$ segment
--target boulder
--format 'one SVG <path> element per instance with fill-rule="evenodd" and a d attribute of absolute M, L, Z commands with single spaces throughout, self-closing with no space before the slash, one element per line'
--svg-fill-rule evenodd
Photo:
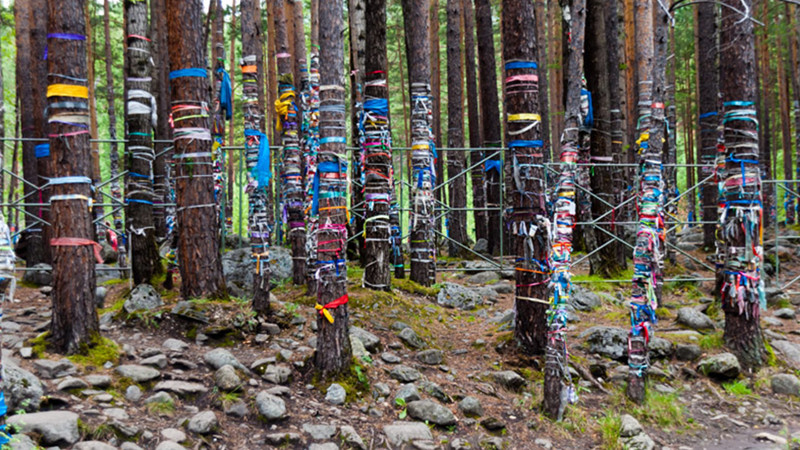
<path fill-rule="evenodd" d="M 159 293 L 150 284 L 142 283 L 133 289 L 123 305 L 124 310 L 129 313 L 132 313 L 136 311 L 150 311 L 163 306 L 163 301 Z"/>
<path fill-rule="evenodd" d="M 256 407 L 262 417 L 269 421 L 279 420 L 285 418 L 287 414 L 285 403 L 282 399 L 265 391 L 261 391 L 256 397 L 255 404 L 256 402 Z"/>
<path fill-rule="evenodd" d="M 417 441 L 432 441 L 433 437 L 429 428 L 424 423 L 418 422 L 394 422 L 393 424 L 384 426 L 383 429 L 389 443 L 396 448 L 402 448 Z"/>
<path fill-rule="evenodd" d="M 786 362 L 795 369 L 800 369 L 800 345 L 787 340 L 773 340 L 770 345 L 782 354 Z"/>
<path fill-rule="evenodd" d="M 329 403 L 335 405 L 341 405 L 345 403 L 347 393 L 345 389 L 340 384 L 334 383 L 328 387 L 326 394 L 325 400 Z"/>
<path fill-rule="evenodd" d="M 194 415 L 188 422 L 187 427 L 188 431 L 198 434 L 207 434 L 213 431 L 218 424 L 218 421 L 216 415 L 213 411 L 207 410 Z"/>
<path fill-rule="evenodd" d="M 723 353 L 711 356 L 710 356 L 700 361 L 698 365 L 698 371 L 712 378 L 729 379 L 737 377 L 741 371 L 741 366 L 736 356 L 731 353 Z"/>
<path fill-rule="evenodd" d="M 50 286 L 52 283 L 52 266 L 42 263 L 40 263 L 35 265 L 25 272 L 23 276 L 23 282 L 39 286 Z"/>
<path fill-rule="evenodd" d="M 247 370 L 229 350 L 222 348 L 216 348 L 204 354 L 203 359 L 205 363 L 215 369 L 218 369 L 225 365 L 230 365 L 235 368 L 246 372 Z"/>
<path fill-rule="evenodd" d="M 577 311 L 590 311 L 600 306 L 602 302 L 599 295 L 584 287 L 578 284 L 574 284 L 572 287 L 572 292 L 569 299 L 568 304 L 572 305 Z"/>
<path fill-rule="evenodd" d="M 137 383 L 147 382 L 160 377 L 160 371 L 151 367 L 139 365 L 121 365 L 115 369 L 118 374 L 123 377 L 129 378 Z"/>
<path fill-rule="evenodd" d="M 214 376 L 215 380 L 215 385 L 220 389 L 224 391 L 231 391 L 236 389 L 242 385 L 242 381 L 236 372 L 232 365 L 225 365 L 216 371 Z"/>
<path fill-rule="evenodd" d="M 419 349 L 425 348 L 427 345 L 418 335 L 412 328 L 403 328 L 398 335 L 403 342 L 410 347 L 414 348 Z"/>
<path fill-rule="evenodd" d="M 439 404 L 429 400 L 418 400 L 412 402 L 407 405 L 409 416 L 416 419 L 441 426 L 448 426 L 456 424 L 456 419 L 452 412 L 447 408 Z"/>
<path fill-rule="evenodd" d="M 492 377 L 496 383 L 500 385 L 506 389 L 510 391 L 517 391 L 525 385 L 525 379 L 515 372 L 510 370 L 506 370 L 492 373 Z"/>
<path fill-rule="evenodd" d="M 21 409 L 29 413 L 38 411 L 41 403 L 41 399 L 44 394 L 42 383 L 34 374 L 20 367 L 10 358 L 3 358 L 4 380 L 3 390 L 8 411 L 13 412 Z"/>
<path fill-rule="evenodd" d="M 622 361 L 627 359 L 627 345 L 628 331 L 618 327 L 596 326 L 588 329 L 581 333 L 579 337 L 587 339 L 585 340 L 588 352 L 602 355 L 613 359 Z"/>
<path fill-rule="evenodd" d="M 688 307 L 683 307 L 678 310 L 677 317 L 677 322 L 680 324 L 695 330 L 707 330 L 715 328 L 714 322 L 706 315 L 694 308 Z"/>
<path fill-rule="evenodd" d="M 34 432 L 41 435 L 41 443 L 48 446 L 70 446 L 79 440 L 80 434 L 78 427 L 78 414 L 67 411 L 49 411 L 12 416 L 8 418 L 7 423 L 19 428 L 24 433 L 30 433 Z"/>
<path fill-rule="evenodd" d="M 771 381 L 771 385 L 773 393 L 800 396 L 800 379 L 796 376 L 792 374 L 777 374 L 772 377 Z"/>
<path fill-rule="evenodd" d="M 445 282 L 439 292 L 437 298 L 437 303 L 442 306 L 464 310 L 472 310 L 483 304 L 483 299 L 481 295 L 473 289 L 455 283 Z"/>
<path fill-rule="evenodd" d="M 380 350 L 381 344 L 380 338 L 373 334 L 359 327 L 351 326 L 350 329 L 350 335 L 358 338 L 364 346 L 369 352 L 374 353 Z"/>
<path fill-rule="evenodd" d="M 470 417 L 479 417 L 483 415 L 483 409 L 479 399 L 475 397 L 471 396 L 467 396 L 462 399 L 458 404 L 459 409 L 465 416 Z"/>

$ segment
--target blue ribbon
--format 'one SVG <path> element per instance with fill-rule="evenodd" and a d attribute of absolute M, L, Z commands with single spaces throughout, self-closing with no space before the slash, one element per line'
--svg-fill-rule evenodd
<path fill-rule="evenodd" d="M 388 99 L 381 98 L 364 101 L 363 106 L 364 110 L 373 113 L 377 114 L 381 116 L 388 116 Z"/>
<path fill-rule="evenodd" d="M 318 164 L 316 174 L 315 172 L 313 183 L 312 211 L 312 215 L 318 215 L 319 191 L 320 175 L 323 173 L 335 173 L 346 172 L 347 168 L 347 163 L 345 162 L 339 163 L 331 161 L 325 161 Z"/>
<path fill-rule="evenodd" d="M 217 73 L 221 73 L 222 77 L 220 88 L 220 92 L 219 99 L 221 108 L 226 111 L 225 118 L 229 121 L 232 117 L 232 88 L 230 76 L 224 68 L 220 66 L 216 71 Z"/>
<path fill-rule="evenodd" d="M 171 80 L 176 78 L 185 77 L 196 77 L 207 78 L 208 75 L 206 69 L 202 68 L 186 68 L 173 71 L 169 72 L 169 79 Z"/>
<path fill-rule="evenodd" d="M 252 172 L 253 177 L 256 178 L 259 187 L 266 187 L 268 184 L 271 177 L 270 155 L 269 142 L 268 137 L 263 133 L 258 130 L 250 129 L 245 129 L 243 134 L 247 137 L 251 137 L 254 136 L 259 138 L 259 144 L 258 161 Z"/>
<path fill-rule="evenodd" d="M 539 148 L 543 147 L 543 140 L 515 140 L 508 143 L 509 148 L 529 147 L 534 148 Z"/>
<path fill-rule="evenodd" d="M 35 154 L 36 158 L 40 158 L 49 157 L 50 155 L 50 147 L 49 143 L 44 143 L 46 144 L 39 144 L 35 146 Z"/>
<path fill-rule="evenodd" d="M 715 111 L 710 111 L 712 112 L 707 112 L 700 115 L 699 116 L 698 118 L 701 119 L 707 118 L 709 117 L 716 116 L 719 114 Z"/>
<path fill-rule="evenodd" d="M 588 111 L 586 116 L 584 119 L 583 126 L 586 128 L 593 128 L 593 107 L 592 96 L 591 92 L 586 89 L 581 88 L 581 96 L 588 96 Z"/>
<path fill-rule="evenodd" d="M 495 159 L 491 159 L 484 162 L 484 171 L 487 172 L 494 170 L 498 172 L 498 174 L 502 173 L 502 161 L 500 160 Z"/>
<path fill-rule="evenodd" d="M 514 69 L 523 69 L 527 68 L 534 69 L 538 69 L 537 63 L 533 61 L 516 61 L 510 62 L 505 64 L 505 70 Z"/>

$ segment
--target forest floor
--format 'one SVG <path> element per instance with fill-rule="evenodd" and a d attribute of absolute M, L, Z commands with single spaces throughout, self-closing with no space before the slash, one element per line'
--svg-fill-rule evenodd
<path fill-rule="evenodd" d="M 611 284 L 587 275 L 588 263 L 574 268 L 580 303 L 571 312 L 568 342 L 580 401 L 567 407 L 563 421 L 553 422 L 540 413 L 543 379 L 541 358 L 522 357 L 513 347 L 513 285 L 508 276 L 480 263 L 444 260 L 442 266 L 466 270 L 439 273 L 440 283 L 429 289 L 401 279 L 391 292 L 373 292 L 361 287 L 361 271 L 353 265 L 348 276 L 350 323 L 366 351 L 357 346 L 352 376 L 340 382 L 347 394 L 344 404 L 326 397 L 327 385 L 320 385 L 310 371 L 315 347 L 316 312 L 305 288 L 283 283 L 274 288 L 270 325 L 257 323 L 244 300 L 191 300 L 180 305 L 177 290 L 160 292 L 165 304 L 151 311 L 127 313 L 122 306 L 131 289 L 125 280 L 106 281 L 106 308 L 99 310 L 103 340 L 86 356 L 66 360 L 48 351 L 39 334 L 49 327 L 50 305 L 48 287 L 19 286 L 15 303 L 5 305 L 3 329 L 3 364 L 39 380 L 42 385 L 41 411 L 69 410 L 79 417 L 76 436 L 69 418 L 61 426 L 20 423 L 46 447 L 86 449 L 131 449 L 390 448 L 620 449 L 625 448 L 700 449 L 800 449 L 800 384 L 792 386 L 792 376 L 800 376 L 800 323 L 796 315 L 800 298 L 770 289 L 770 308 L 762 313 L 762 325 L 769 348 L 767 365 L 756 373 L 729 374 L 725 379 L 707 377 L 697 368 L 701 360 L 726 352 L 722 339 L 721 310 L 711 301 L 713 282 L 686 281 L 667 285 L 655 330 L 658 340 L 645 405 L 633 405 L 625 396 L 624 336 L 629 322 L 624 304 L 630 283 Z M 438 305 L 437 296 L 448 281 L 480 294 L 481 304 L 469 311 Z M 711 278 L 714 274 L 680 254 L 675 265 L 667 263 L 667 277 Z M 785 282 L 800 273 L 800 259 L 792 242 L 780 242 L 781 280 Z M 692 308 L 715 328 L 695 329 L 676 320 L 682 308 Z M 697 229 L 680 236 L 679 245 L 700 260 L 707 259 L 697 243 Z M 275 397 L 282 399 L 286 409 L 276 421 L 262 416 Z M 455 424 L 442 427 L 411 418 L 448 416 L 443 407 L 455 416 Z M 796 395 L 774 394 L 776 376 L 795 390 Z M 634 429 L 626 414 L 637 419 L 644 431 Z M 11 407 L 35 410 L 27 400 Z M 426 401 L 414 408 L 406 406 L 418 397 Z M 31 448 L 24 437 L 14 448 Z M 236 367 L 217 370 L 226 363 Z"/>

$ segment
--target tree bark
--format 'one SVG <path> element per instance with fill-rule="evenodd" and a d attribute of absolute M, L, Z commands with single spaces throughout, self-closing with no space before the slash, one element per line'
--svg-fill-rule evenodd
<path fill-rule="evenodd" d="M 762 211 L 756 111 L 754 110 L 757 88 L 753 22 L 749 20 L 742 21 L 739 14 L 723 7 L 720 31 L 720 87 L 723 103 L 723 134 L 725 150 L 724 184 L 720 194 L 724 207 L 720 220 L 724 243 L 720 249 L 724 262 L 721 301 L 725 317 L 724 340 L 745 370 L 756 370 L 763 364 L 764 344 L 759 322 L 760 305 L 764 302 L 764 286 L 760 277 L 763 256 L 762 241 Z M 725 5 L 752 10 L 751 0 L 738 1 L 725 0 Z"/>
<path fill-rule="evenodd" d="M 312 5 L 311 15 L 312 19 L 312 34 L 309 69 L 308 91 L 306 102 L 308 106 L 304 115 L 304 153 L 305 175 L 305 192 L 306 196 L 305 209 L 307 215 L 306 222 L 306 235 L 307 273 L 306 279 L 308 295 L 316 295 L 317 283 L 315 275 L 317 269 L 316 256 L 317 243 L 316 238 L 316 232 L 318 225 L 318 213 L 312 208 L 314 193 L 314 180 L 316 175 L 319 145 L 320 93 L 319 56 L 319 46 L 314 39 L 318 39 L 318 2 L 315 1 Z M 316 30 L 313 24 L 317 24 Z"/>
<path fill-rule="evenodd" d="M 317 350 L 315 356 L 315 368 L 321 379 L 325 380 L 349 373 L 351 362 L 351 349 L 349 337 L 349 316 L 347 304 L 346 256 L 347 222 L 346 206 L 347 178 L 347 160 L 341 157 L 345 152 L 345 117 L 343 15 L 342 2 L 321 1 L 319 6 L 320 70 L 320 144 L 317 169 L 318 189 L 314 193 L 319 215 L 316 255 L 318 272 L 317 308 L 321 312 L 317 319 L 318 331 Z"/>
<path fill-rule="evenodd" d="M 464 55 L 465 63 L 468 117 L 469 141 L 469 146 L 473 148 L 481 148 L 483 145 L 481 119 L 477 79 L 476 75 L 475 34 L 474 30 L 475 18 L 472 2 L 474 0 L 462 0 L 464 29 Z M 472 167 L 470 174 L 472 189 L 473 208 L 479 208 L 486 203 L 483 164 L 476 164 L 482 160 L 484 154 L 482 150 L 469 150 L 469 162 Z M 485 211 L 472 210 L 475 239 L 486 238 L 487 232 L 486 228 Z"/>
<path fill-rule="evenodd" d="M 791 133 L 790 103 L 791 99 L 789 88 L 789 75 L 784 66 L 784 62 L 785 55 L 781 49 L 782 45 L 782 37 L 778 37 L 778 45 L 776 58 L 778 82 L 779 86 L 778 97 L 779 104 L 782 142 L 784 180 L 792 180 L 794 173 L 792 159 L 791 144 L 792 140 Z M 784 201 L 783 205 L 785 212 L 785 225 L 793 224 L 795 221 L 794 195 L 792 193 L 795 189 L 795 184 L 790 182 L 785 182 L 782 192 Z M 789 46 L 786 48 L 791 48 L 791 42 L 787 42 Z M 787 23 L 788 26 L 788 18 L 785 18 Z M 789 57 L 785 59 L 789 62 Z"/>
<path fill-rule="evenodd" d="M 757 34 L 755 54 L 757 59 L 760 63 L 760 69 L 756 73 L 756 83 L 762 87 L 757 90 L 757 102 L 759 113 L 758 117 L 760 137 L 759 137 L 761 170 L 765 179 L 773 179 L 773 152 L 771 134 L 772 134 L 771 117 L 773 107 L 770 89 L 773 85 L 771 75 L 769 57 L 769 45 L 767 37 L 769 33 L 770 22 L 768 18 L 768 0 L 759 0 L 758 7 L 760 11 L 760 20 L 764 25 L 762 33 Z M 769 182 L 763 188 L 763 203 L 764 213 L 762 227 L 770 227 L 775 219 L 776 208 L 775 201 L 775 187 Z"/>
<path fill-rule="evenodd" d="M 270 193 L 270 181 L 271 153 L 268 148 L 270 142 L 265 134 L 265 126 L 263 62 L 263 37 L 259 2 L 255 0 L 242 0 L 240 4 L 241 13 L 242 65 L 242 103 L 244 122 L 245 148 L 245 159 L 248 171 L 249 217 L 249 229 L 252 258 L 255 263 L 254 272 L 254 289 L 253 308 L 260 317 L 265 317 L 270 311 L 269 298 L 270 284 L 269 247 L 272 229 Z M 273 18 L 277 12 L 272 10 Z M 273 66 L 271 60 L 269 66 Z"/>
<path fill-rule="evenodd" d="M 226 145 L 225 140 L 226 136 L 225 121 L 232 117 L 232 94 L 228 96 L 227 89 L 224 82 L 226 78 L 230 82 L 230 76 L 225 70 L 226 56 L 224 38 L 224 11 L 220 0 L 214 0 L 214 5 L 211 21 L 212 49 L 214 82 L 213 83 L 214 89 L 212 99 L 213 108 L 212 121 L 212 135 L 216 144 L 212 144 L 213 152 L 214 195 L 220 222 L 223 226 L 219 231 L 224 244 L 224 237 L 231 233 L 232 219 L 227 213 L 228 207 L 226 192 L 229 185 L 226 172 L 226 152 L 221 148 Z M 222 105 L 223 94 L 229 97 L 228 105 Z"/>
<path fill-rule="evenodd" d="M 568 402 L 574 394 L 568 367 L 566 340 L 567 317 L 566 302 L 571 294 L 571 273 L 572 232 L 576 218 L 576 188 L 577 162 L 581 153 L 580 140 L 582 121 L 582 102 L 581 89 L 584 61 L 585 24 L 587 13 L 585 0 L 573 0 L 569 2 L 570 20 L 568 24 L 570 37 L 567 56 L 566 75 L 567 79 L 565 113 L 565 130 L 561 137 L 560 172 L 556 188 L 557 197 L 554 208 L 554 216 L 551 264 L 552 269 L 551 282 L 553 289 L 548 316 L 548 333 L 545 368 L 544 393 L 544 413 L 554 419 L 561 420 Z M 596 25 L 604 25 L 602 11 L 593 10 Z M 592 36 L 592 40 L 604 38 L 603 29 Z M 598 68 L 600 73 L 605 72 L 602 68 Z"/>
<path fill-rule="evenodd" d="M 364 0 L 348 0 L 348 14 L 350 43 L 349 47 L 350 73 L 350 110 L 352 147 L 361 147 L 364 137 L 359 125 L 359 119 L 363 114 L 363 92 L 366 29 L 365 16 L 365 5 Z M 364 215 L 359 211 L 364 211 L 361 207 L 357 213 L 355 206 L 361 204 L 364 199 L 365 178 L 362 170 L 361 151 L 353 151 L 352 155 L 351 178 L 353 182 L 350 191 L 350 203 L 351 209 L 354 213 L 353 222 L 356 238 L 350 248 L 352 256 L 358 255 L 361 265 L 365 266 L 368 262 L 365 256 L 364 247 Z"/>
<path fill-rule="evenodd" d="M 709 167 L 698 168 L 698 179 L 707 178 L 714 170 L 713 166 L 717 157 L 717 148 L 719 115 L 719 83 L 717 33 L 717 6 L 711 3 L 701 3 L 696 6 L 696 67 L 702 67 L 708 70 L 697 70 L 698 132 L 700 163 Z M 713 179 L 704 183 L 701 189 L 702 203 L 702 221 L 707 222 L 703 226 L 703 245 L 706 251 L 714 250 L 716 240 L 717 202 L 718 198 L 717 183 Z"/>
<path fill-rule="evenodd" d="M 303 1 L 295 0 L 293 4 L 295 28 L 295 43 L 294 47 L 295 57 L 295 86 L 296 90 L 295 103 L 297 114 L 295 121 L 295 138 L 297 147 L 297 155 L 298 181 L 295 186 L 298 191 L 294 194 L 295 202 L 295 216 L 289 218 L 290 234 L 290 239 L 292 243 L 293 269 L 293 283 L 299 286 L 306 283 L 306 275 L 308 270 L 306 244 L 306 214 L 304 206 L 306 195 L 304 168 L 304 118 L 306 114 L 307 100 L 307 94 L 309 87 L 309 69 L 306 58 L 305 36 L 303 18 Z M 298 98 L 297 93 L 302 94 Z M 297 225 L 293 226 L 294 221 Z"/>
<path fill-rule="evenodd" d="M 536 30 L 536 36 L 538 44 L 538 60 L 540 64 L 544 69 L 538 72 L 540 82 L 539 108 L 541 117 L 542 141 L 546 160 L 549 161 L 552 159 L 550 154 L 551 150 L 550 123 L 549 91 L 548 78 L 548 51 L 546 27 L 546 0 L 534 0 L 534 12 L 536 20 L 533 25 Z"/>
<path fill-rule="evenodd" d="M 59 74 L 48 86 L 48 97 L 50 149 L 53 172 L 51 206 L 53 216 L 52 229 L 53 276 L 51 342 L 58 352 L 70 354 L 86 350 L 99 331 L 98 317 L 95 307 L 95 257 L 97 244 L 92 239 L 93 232 L 92 219 L 87 203 L 91 197 L 91 151 L 89 143 L 86 44 L 85 38 L 53 38 L 48 40 L 48 73 Z M 85 36 L 84 0 L 48 0 L 48 33 L 66 36 Z M 82 105 L 66 105 L 62 102 L 75 102 Z"/>
<path fill-rule="evenodd" d="M 45 53 L 47 46 L 47 31 L 48 27 L 47 0 L 31 0 L 31 49 L 33 57 L 31 61 L 30 74 L 32 81 L 32 96 L 34 136 L 40 139 L 44 139 L 49 129 L 48 120 L 45 111 L 47 104 L 46 92 L 48 81 L 48 72 L 47 61 L 37 56 Z M 38 199 L 32 199 L 42 204 L 48 204 L 51 193 L 51 188 L 46 186 L 53 175 L 52 157 L 36 157 L 37 167 L 38 183 L 40 187 Z M 52 218 L 50 206 L 41 206 L 39 210 L 39 217 L 45 221 L 40 224 L 45 259 L 48 263 L 52 261 L 52 251 L 49 245 L 49 241 L 52 236 L 52 227 L 48 224 Z"/>
<path fill-rule="evenodd" d="M 236 188 L 236 173 L 234 169 L 236 164 L 242 159 L 243 154 L 239 152 L 228 152 L 227 157 L 227 173 L 228 183 L 226 209 L 226 215 L 232 222 L 233 214 L 234 192 Z M 234 75 L 236 67 L 236 0 L 232 0 L 231 15 L 229 59 L 229 66 L 228 72 L 231 77 L 231 91 L 236 92 L 235 78 Z M 233 143 L 235 134 L 235 114 L 232 114 L 229 124 L 229 130 L 230 142 Z M 234 109 L 236 96 L 232 94 L 232 109 Z"/>
<path fill-rule="evenodd" d="M 153 276 L 161 273 L 160 259 L 156 241 L 153 214 L 153 205 L 155 198 L 152 182 L 153 178 L 152 167 L 155 157 L 152 141 L 152 130 L 155 124 L 153 113 L 157 109 L 154 98 L 150 92 L 151 77 L 150 62 L 150 40 L 148 36 L 148 11 L 146 3 L 126 1 L 125 6 L 125 23 L 127 39 L 125 73 L 127 138 L 126 149 L 129 170 L 126 181 L 127 229 L 131 247 L 131 267 L 134 284 L 150 282 Z"/>
<path fill-rule="evenodd" d="M 36 157 L 35 148 L 37 144 L 33 141 L 27 140 L 39 137 L 34 121 L 35 109 L 33 102 L 23 101 L 18 104 L 22 138 L 25 139 L 22 143 L 23 188 L 23 203 L 40 203 L 40 196 L 41 190 L 35 187 L 41 185 L 38 170 L 39 164 Z M 17 97 L 25 99 L 33 98 L 32 78 L 30 74 L 33 62 L 38 56 L 32 56 L 31 37 L 31 28 L 32 22 L 30 2 L 14 2 L 17 55 L 16 53 L 16 79 Z M 22 238 L 16 250 L 25 260 L 27 268 L 37 264 L 50 262 L 48 247 L 44 242 L 43 225 L 39 219 L 41 208 L 36 206 L 25 206 L 25 227 L 22 233 Z"/>
<path fill-rule="evenodd" d="M 98 139 L 97 101 L 96 96 L 95 60 L 94 37 L 93 27 L 91 19 L 93 11 L 90 14 L 90 7 L 89 3 L 85 3 L 85 8 L 84 12 L 86 25 L 87 59 L 89 98 L 90 139 Z M 104 208 L 98 205 L 104 203 L 101 189 L 98 189 L 93 192 L 93 198 L 94 204 L 92 209 L 94 234 L 99 243 L 104 241 L 103 231 L 101 222 L 104 217 Z M 100 164 L 100 147 L 99 143 L 90 141 L 92 161 L 92 179 L 94 184 L 98 185 L 102 182 Z M 46 78 L 46 71 L 42 73 Z M 41 82 L 46 85 L 46 80 Z M 92 4 L 94 8 L 94 1 Z"/>
<path fill-rule="evenodd" d="M 431 53 L 430 54 L 432 97 L 432 108 L 431 129 L 433 138 L 432 142 L 437 148 L 442 147 L 441 124 L 441 70 L 439 28 L 439 0 L 430 0 L 430 32 L 429 36 Z M 435 160 L 436 178 L 441 182 L 445 181 L 444 168 L 445 154 L 437 152 Z M 442 228 L 441 215 L 434 212 L 437 248 L 443 240 L 440 235 Z M 444 189 L 436 189 L 433 194 L 437 205 L 447 205 Z"/>
<path fill-rule="evenodd" d="M 533 3 L 526 0 L 503 0 L 502 5 L 503 54 L 505 63 L 505 87 L 507 160 L 509 166 L 507 187 L 508 199 L 513 210 L 506 217 L 506 225 L 511 231 L 512 254 L 516 256 L 516 282 L 515 305 L 516 312 L 514 338 L 522 353 L 532 355 L 544 353 L 547 339 L 548 323 L 546 313 L 548 307 L 547 294 L 550 271 L 548 266 L 539 262 L 546 260 L 550 252 L 549 221 L 546 203 L 544 157 L 539 111 L 538 68 L 537 58 L 538 54 L 535 28 L 531 25 L 535 19 Z"/>
<path fill-rule="evenodd" d="M 153 209 L 153 213 L 157 239 L 161 242 L 167 241 L 172 234 L 172 229 L 174 225 L 174 207 L 165 207 L 165 203 L 171 203 L 170 194 L 171 187 L 168 177 L 168 162 L 171 158 L 172 152 L 166 150 L 172 146 L 167 141 L 171 141 L 172 136 L 169 121 L 170 106 L 168 73 L 169 69 L 169 62 L 167 48 L 167 38 L 165 10 L 165 0 L 150 0 L 151 34 L 151 51 L 154 62 L 152 88 L 156 102 L 157 112 L 157 121 L 154 131 L 154 148 L 156 156 L 153 167 L 155 199 Z M 115 169 L 118 173 L 118 163 L 112 159 L 112 177 Z M 112 151 L 112 158 L 118 159 L 118 154 Z M 175 271 L 174 263 L 170 263 L 170 270 Z M 108 97 L 113 100 L 113 91 Z M 111 49 L 107 48 L 107 56 Z M 107 74 L 111 73 L 109 67 Z"/>
<path fill-rule="evenodd" d="M 274 30 L 277 54 L 278 88 L 279 99 L 275 104 L 277 117 L 276 122 L 282 148 L 281 182 L 282 204 L 280 210 L 287 219 L 288 232 L 287 236 L 291 244 L 293 264 L 293 282 L 299 285 L 304 284 L 306 272 L 305 255 L 305 225 L 303 209 L 304 193 L 302 169 L 302 153 L 299 140 L 295 86 L 293 80 L 293 60 L 289 52 L 289 43 L 283 13 L 284 0 L 274 0 L 273 8 L 275 12 Z"/>
<path fill-rule="evenodd" d="M 447 170 L 449 182 L 449 204 L 451 209 L 448 214 L 447 232 L 450 239 L 449 244 L 449 257 L 466 257 L 469 245 L 467 233 L 467 219 L 466 174 L 460 175 L 466 168 L 466 153 L 460 149 L 464 144 L 463 82 L 462 77 L 461 48 L 462 37 L 461 32 L 461 0 L 447 0 L 447 48 L 448 126 L 447 125 L 448 147 L 457 149 L 448 152 L 447 159 Z"/>
<path fill-rule="evenodd" d="M 497 86 L 496 64 L 493 35 L 491 5 L 489 0 L 475 0 L 475 11 L 477 30 L 478 57 L 480 80 L 480 92 L 482 117 L 483 139 L 482 145 L 486 148 L 500 148 L 502 143 Z M 498 151 L 484 166 L 485 180 L 486 202 L 476 207 L 497 209 L 502 208 L 500 190 L 502 171 L 500 152 Z M 488 253 L 493 254 L 499 253 L 502 232 L 500 211 L 491 210 L 484 212 L 486 223 L 486 238 L 488 242 Z M 492 155 L 490 150 L 486 155 Z"/>
<path fill-rule="evenodd" d="M 227 295 L 222 271 L 217 231 L 219 226 L 215 208 L 211 161 L 211 140 L 207 107 L 202 106 L 208 99 L 209 86 L 203 58 L 203 39 L 201 26 L 187 27 L 183 24 L 201 24 L 201 0 L 166 0 L 169 52 L 171 97 L 182 101 L 172 106 L 172 117 L 176 124 L 173 133 L 173 143 L 176 163 L 174 180 L 177 206 L 178 240 L 178 258 L 182 283 L 181 290 L 183 298 L 212 297 L 223 297 Z M 193 76 L 180 76 L 184 73 L 175 71 L 190 69 Z"/>
<path fill-rule="evenodd" d="M 392 216 L 397 217 L 396 208 L 391 209 L 392 203 L 394 178 L 391 145 L 391 129 L 389 113 L 389 93 L 387 81 L 386 0 L 369 0 L 365 1 L 366 23 L 371 24 L 366 30 L 364 89 L 363 138 L 361 145 L 361 155 L 364 190 L 365 212 L 365 244 L 364 253 L 366 262 L 363 282 L 364 286 L 374 289 L 391 290 L 391 269 L 394 264 L 392 248 L 393 241 L 392 230 L 393 224 Z"/>
<path fill-rule="evenodd" d="M 435 241 L 433 217 L 435 208 L 433 190 L 436 184 L 434 157 L 431 146 L 432 142 L 431 119 L 431 84 L 429 25 L 429 0 L 403 0 L 402 5 L 404 22 L 409 84 L 412 105 L 411 110 L 412 184 L 410 203 L 411 210 L 410 218 L 411 280 L 427 287 L 435 283 Z"/>
<path fill-rule="evenodd" d="M 654 57 L 654 44 L 661 45 L 661 41 L 666 39 L 666 30 L 661 24 L 662 16 L 658 14 L 659 23 L 654 27 L 654 16 L 651 0 L 635 0 L 636 52 L 638 87 L 638 127 L 639 137 L 636 141 L 640 152 L 638 201 L 639 221 L 634 254 L 634 270 L 631 309 L 632 326 L 628 339 L 628 361 L 630 366 L 627 393 L 629 398 L 638 404 L 644 402 L 646 387 L 646 372 L 649 367 L 648 342 L 652 325 L 655 321 L 655 311 L 659 301 L 661 262 L 663 218 L 662 144 L 664 112 L 664 58 Z"/>

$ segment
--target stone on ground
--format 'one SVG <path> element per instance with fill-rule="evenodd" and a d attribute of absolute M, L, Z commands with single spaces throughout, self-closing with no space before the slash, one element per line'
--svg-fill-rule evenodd
<path fill-rule="evenodd" d="M 78 415 L 72 412 L 66 411 L 49 411 L 18 415 L 12 416 L 7 419 L 7 423 L 20 428 L 23 433 L 29 433 L 34 432 L 41 435 L 41 442 L 46 445 L 51 445 L 68 446 L 77 442 L 80 437 L 80 433 L 78 427 Z"/>

